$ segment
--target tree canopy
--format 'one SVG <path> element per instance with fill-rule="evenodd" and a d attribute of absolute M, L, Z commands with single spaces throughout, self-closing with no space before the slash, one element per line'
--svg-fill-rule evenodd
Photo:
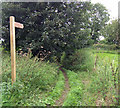
<path fill-rule="evenodd" d="M 112 20 L 110 24 L 109 22 L 109 24 L 105 26 L 105 28 L 102 32 L 102 34 L 105 38 L 106 43 L 109 44 L 116 44 L 117 46 L 118 42 L 118 20 Z"/>
<path fill-rule="evenodd" d="M 64 3 L 60 2 L 49 2 L 51 3 L 43 2 L 36 2 L 30 3 L 24 2 L 16 2 L 10 3 L 2 3 L 2 16 L 3 30 L 2 37 L 5 41 L 3 42 L 3 46 L 9 50 L 10 43 L 9 42 L 9 17 L 11 16 L 15 16 L 16 20 L 16 21 L 21 22 L 23 23 L 25 27 L 23 30 L 19 29 L 16 29 L 16 41 L 17 49 L 21 48 L 23 51 L 27 51 L 27 48 L 31 48 L 33 55 L 40 54 L 40 56 L 48 55 L 48 57 L 55 55 L 59 58 L 60 58 L 61 54 L 64 52 L 68 55 L 75 51 L 77 49 L 79 49 L 85 47 L 85 46 L 97 41 L 99 34 L 100 29 L 103 29 L 109 19 L 109 15 L 106 9 L 103 5 L 99 4 L 93 4 L 90 2 L 73 2 L 69 3 L 65 2 Z"/>
<path fill-rule="evenodd" d="M 102 4 L 98 3 L 92 6 L 91 14 L 92 14 L 90 18 L 91 21 L 90 22 L 91 34 L 92 38 L 96 44 L 96 42 L 97 42 L 99 37 L 101 34 L 100 30 L 101 32 L 101 29 L 104 29 L 106 27 L 104 26 L 108 24 L 107 23 L 109 20 L 109 15 L 107 10 Z"/>

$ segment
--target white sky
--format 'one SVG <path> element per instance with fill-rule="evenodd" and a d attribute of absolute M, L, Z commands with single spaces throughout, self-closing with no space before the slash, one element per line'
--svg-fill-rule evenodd
<path fill-rule="evenodd" d="M 101 3 L 102 4 L 107 8 L 110 15 L 111 21 L 113 19 L 117 19 L 118 17 L 118 3 L 120 0 L 91 0 L 92 3 Z"/>

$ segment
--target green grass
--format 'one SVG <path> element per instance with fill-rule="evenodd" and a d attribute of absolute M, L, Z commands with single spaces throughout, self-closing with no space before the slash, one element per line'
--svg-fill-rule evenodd
<path fill-rule="evenodd" d="M 76 70 L 72 71 L 67 70 L 66 69 L 69 80 L 70 88 L 71 88 L 67 98 L 64 103 L 63 106 L 94 106 L 98 105 L 105 106 L 111 105 L 109 106 L 114 106 L 116 105 L 118 96 L 117 97 L 118 83 L 118 69 L 117 71 L 118 63 L 118 55 L 116 51 L 100 50 L 96 50 L 88 49 L 90 50 L 84 49 L 82 50 L 86 50 L 88 51 L 83 51 L 92 55 L 90 56 L 84 57 L 84 56 L 88 55 L 86 54 L 85 53 L 83 57 L 87 60 L 83 60 L 89 63 L 85 63 L 85 65 L 90 64 L 92 64 L 89 57 L 92 57 L 92 59 L 95 64 L 96 56 L 98 56 L 97 61 L 96 67 L 92 66 L 92 68 L 89 68 L 88 66 L 84 66 L 88 69 L 84 70 L 80 68 Z M 81 65 L 80 62 L 76 65 Z M 112 62 L 112 66 L 111 68 L 111 64 Z M 93 54 L 89 53 L 92 52 Z M 79 60 L 79 59 L 80 58 L 76 59 Z M 116 83 L 116 88 L 115 86 Z M 77 56 L 79 56 L 78 54 Z"/>
<path fill-rule="evenodd" d="M 54 105 L 56 100 L 58 100 L 61 95 L 63 90 L 64 90 L 64 86 L 65 82 L 64 76 L 60 70 L 59 78 L 58 76 L 58 82 L 57 80 L 56 85 L 51 92 L 49 92 L 47 97 L 46 98 L 45 96 L 43 101 L 48 105 L 53 106 Z"/>
<path fill-rule="evenodd" d="M 81 101 L 83 97 L 82 98 L 83 89 L 82 91 L 83 85 L 79 79 L 78 75 L 76 75 L 78 74 L 74 72 L 69 70 L 66 70 L 69 80 L 70 90 L 66 99 L 63 104 L 63 106 L 81 106 L 82 102 L 81 104 Z"/>
<path fill-rule="evenodd" d="M 107 105 L 115 106 L 118 98 L 117 94 L 118 86 L 118 55 L 116 51 L 85 49 L 81 49 L 83 50 L 76 51 L 76 53 L 70 57 L 69 58 L 68 60 L 63 58 L 62 63 L 66 65 L 68 69 L 70 68 L 71 70 L 64 69 L 67 73 L 69 80 L 70 90 L 65 101 L 64 100 L 63 106 L 94 106 L 98 105 L 105 106 L 103 105 L 109 106 Z M 55 63 L 45 62 L 39 61 L 39 59 L 35 57 L 30 59 L 30 55 L 25 56 L 17 55 L 17 79 L 13 86 L 11 86 L 11 72 L 10 55 L 5 53 L 2 57 L 2 84 L 1 82 L 2 88 L 2 100 L 3 106 L 52 106 L 54 105 L 56 100 L 58 100 L 61 95 L 64 88 L 65 82 L 64 76 Z M 96 62 L 96 66 L 94 66 L 95 61 L 96 60 Z M 96 56 L 98 57 L 97 60 L 96 59 Z"/>
<path fill-rule="evenodd" d="M 108 61 L 108 62 L 113 64 L 113 65 L 117 67 L 118 65 L 118 56 L 117 52 L 112 52 L 114 53 L 109 52 L 105 52 L 101 53 L 103 52 L 99 53 L 101 52 L 97 53 L 96 52 L 95 56 L 100 56 L 98 57 L 102 60 Z"/>
<path fill-rule="evenodd" d="M 82 102 L 85 103 L 82 105 L 87 105 L 89 106 L 94 105 L 92 106 L 101 105 L 109 105 L 113 106 L 115 105 L 117 101 L 116 99 L 118 96 L 117 97 L 118 81 L 118 69 L 117 71 L 118 65 L 118 56 L 117 52 L 114 51 L 113 53 L 106 52 L 104 49 L 103 53 L 100 49 L 100 52 L 94 50 L 94 57 L 98 56 L 97 64 L 96 69 L 92 71 L 90 75 L 86 72 L 87 73 L 83 72 L 79 74 L 81 79 L 80 80 L 84 82 L 85 79 L 88 83 L 89 81 L 88 85 L 87 83 L 85 84 L 83 97 L 84 97 Z M 85 74 L 87 75 L 84 77 L 82 77 L 84 73 Z M 113 69 L 111 69 L 111 62 L 112 64 Z M 116 82 L 116 84 L 117 87 L 114 86 Z M 114 80 L 115 78 L 115 81 Z"/>
<path fill-rule="evenodd" d="M 56 99 L 58 99 L 61 94 L 61 93 L 64 88 L 64 77 L 61 71 L 59 71 L 58 66 L 54 63 L 44 62 L 40 61 L 36 58 L 34 58 L 30 59 L 30 55 L 26 56 L 21 56 L 23 55 L 18 56 L 17 54 L 17 61 L 16 70 L 17 68 L 16 75 L 16 81 L 13 85 L 12 87 L 11 82 L 11 66 L 10 57 L 8 54 L 4 54 L 2 57 L 2 84 L 1 82 L 2 88 L 2 105 L 5 106 L 45 106 L 49 104 L 53 105 Z"/>

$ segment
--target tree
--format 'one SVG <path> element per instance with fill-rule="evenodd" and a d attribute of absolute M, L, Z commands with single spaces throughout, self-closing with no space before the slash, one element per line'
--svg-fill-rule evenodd
<path fill-rule="evenodd" d="M 94 4 L 93 5 L 91 11 L 91 17 L 89 18 L 90 22 L 91 36 L 94 41 L 95 44 L 97 42 L 100 35 L 101 35 L 100 31 L 102 30 L 100 29 L 104 29 L 105 25 L 107 25 L 108 20 L 109 22 L 109 15 L 107 10 L 102 4 L 98 3 Z"/>
<path fill-rule="evenodd" d="M 102 33 L 105 37 L 106 43 L 109 44 L 116 44 L 117 46 L 118 42 L 118 20 L 116 19 L 117 20 L 112 20 L 111 23 L 107 24 L 105 28 L 102 32 Z"/>
<path fill-rule="evenodd" d="M 93 18 L 96 18 L 93 12 L 95 12 L 90 9 L 93 9 L 93 5 L 89 2 L 73 2 L 69 3 L 55 2 L 49 2 L 51 3 L 44 2 L 40 3 L 40 2 L 29 3 L 25 2 L 23 3 L 3 3 L 2 15 L 3 23 L 3 29 L 4 33 L 3 34 L 3 39 L 5 40 L 3 43 L 4 47 L 5 47 L 9 50 L 10 43 L 9 42 L 9 16 L 13 15 L 17 18 L 15 19 L 19 22 L 22 22 L 25 26 L 24 30 L 16 29 L 16 41 L 17 49 L 22 48 L 22 49 L 25 53 L 29 47 L 32 51 L 33 55 L 35 55 L 39 54 L 40 57 L 46 56 L 49 57 L 53 56 L 57 56 L 58 60 L 60 60 L 60 57 L 64 51 L 66 55 L 70 55 L 72 53 L 77 49 L 83 48 L 84 47 L 90 43 L 91 37 L 90 33 L 92 32 L 92 37 L 96 35 L 93 31 L 97 28 L 94 27 L 96 23 L 95 19 Z M 101 25 L 101 29 L 103 24 L 99 20 L 101 18 L 97 17 Z M 102 12 L 99 12 L 101 16 L 103 15 Z M 96 30 L 96 32 L 100 31 Z"/>
<path fill-rule="evenodd" d="M 3 37 L 5 40 L 3 44 L 5 47 L 9 49 L 9 28 L 8 24 L 9 20 L 9 16 L 13 15 L 15 16 L 17 21 L 22 22 L 25 26 L 24 30 L 21 30 L 17 29 L 16 32 L 16 40 L 17 48 L 22 48 L 25 52 L 27 48 L 31 48 L 32 51 L 34 55 L 38 54 L 39 52 L 43 52 L 47 54 L 50 52 L 52 56 L 53 55 L 57 55 L 59 58 L 64 50 L 67 54 L 73 53 L 75 49 L 79 48 L 84 47 L 84 44 L 87 43 L 88 38 L 89 34 L 89 30 L 85 29 L 85 26 L 87 22 L 85 22 L 87 17 L 85 17 L 86 11 L 86 6 L 88 3 L 81 2 L 77 3 L 69 3 L 71 4 L 65 3 L 54 3 L 50 2 L 52 3 L 3 3 L 3 28 L 4 34 L 3 32 Z M 82 30 L 80 29 L 83 28 Z"/>

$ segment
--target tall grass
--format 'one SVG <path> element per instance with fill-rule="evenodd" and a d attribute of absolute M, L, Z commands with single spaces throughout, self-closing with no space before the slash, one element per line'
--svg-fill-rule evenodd
<path fill-rule="evenodd" d="M 11 70 L 10 57 L 8 54 L 4 54 L 2 57 L 2 84 L 1 82 L 2 88 L 2 102 L 3 106 L 36 106 L 34 105 L 41 106 L 45 106 L 46 101 L 41 101 L 43 100 L 42 97 L 44 97 L 48 95 L 53 89 L 55 87 L 57 80 L 58 82 L 59 72 L 58 67 L 56 64 L 47 62 L 38 61 L 38 59 L 34 58 L 32 58 L 30 59 L 29 55 L 25 56 L 18 56 L 17 54 L 17 62 L 16 69 L 17 67 L 16 76 L 16 81 L 13 85 L 12 87 L 11 82 Z"/>
<path fill-rule="evenodd" d="M 107 51 L 107 54 L 103 52 L 100 51 L 99 53 L 94 50 L 90 49 L 84 49 L 77 51 L 77 53 L 75 55 L 71 56 L 70 62 L 69 64 L 71 65 L 66 64 L 66 66 L 70 66 L 66 68 L 71 69 L 69 70 L 66 70 L 69 78 L 69 83 L 71 88 L 67 98 L 63 105 L 64 106 L 116 106 L 118 99 L 118 58 L 117 58 L 118 56 L 116 52 L 114 53 L 108 53 Z M 94 51 L 93 53 L 90 51 Z"/>
<path fill-rule="evenodd" d="M 84 98 L 88 93 L 87 97 L 91 97 L 89 99 L 85 98 L 83 102 L 87 103 L 84 105 L 105 106 L 115 106 L 117 104 L 118 100 L 118 58 L 117 58 L 118 56 L 115 52 L 115 54 L 100 52 L 102 53 L 98 52 L 100 53 L 96 53 L 94 57 L 96 58 L 97 55 L 96 65 L 95 68 L 93 72 L 92 71 L 90 77 L 89 75 L 85 77 L 85 81 L 86 80 L 89 81 L 89 85 L 88 83 L 86 87 L 84 87 L 84 94 L 83 92 Z M 84 80 L 84 78 L 82 77 L 81 78 L 83 82 Z M 80 77 L 82 75 L 84 75 L 80 73 Z"/>
<path fill-rule="evenodd" d="M 97 76 L 92 78 L 92 82 L 89 90 L 90 90 L 91 93 L 94 93 L 99 96 L 102 97 L 103 101 L 102 105 L 116 105 L 114 104 L 118 101 L 116 100 L 118 95 L 117 93 L 118 93 L 117 89 L 118 91 L 118 73 L 117 69 L 115 69 L 113 70 L 109 62 L 103 61 L 99 59 L 97 66 L 96 75 Z"/>

